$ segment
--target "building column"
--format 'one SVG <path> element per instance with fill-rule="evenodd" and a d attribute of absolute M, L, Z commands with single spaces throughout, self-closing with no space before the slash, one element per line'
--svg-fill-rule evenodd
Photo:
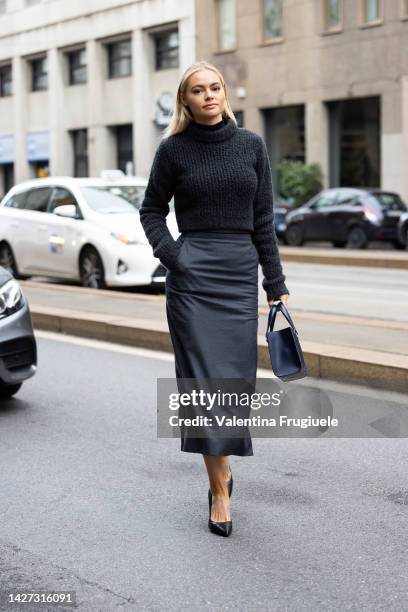
<path fill-rule="evenodd" d="M 401 195 L 404 202 L 408 204 L 408 75 L 401 76 L 401 91 L 402 101 L 401 105 L 402 121 L 402 155 L 401 163 L 402 181 L 401 179 L 402 187 L 402 191 Z M 396 156 L 399 154 L 399 151 L 394 151 Z"/>
<path fill-rule="evenodd" d="M 157 101 L 152 94 L 151 75 L 154 70 L 154 42 L 148 32 L 139 29 L 132 31 L 132 54 L 133 76 L 132 86 L 133 130 L 133 145 L 135 174 L 146 177 L 149 173 L 155 151 L 159 143 L 158 134 L 163 130 L 154 123 L 157 109 Z M 194 7 L 193 12 L 188 18 L 179 19 L 178 25 L 180 42 L 179 51 L 179 75 L 181 76 L 187 67 L 196 59 L 196 47 L 194 17 Z M 178 82 L 176 81 L 172 90 L 174 105 Z"/>
<path fill-rule="evenodd" d="M 114 148 L 115 144 L 111 131 L 104 125 L 103 110 L 104 99 L 103 82 L 107 71 L 105 66 L 106 60 L 105 54 L 102 45 L 95 40 L 89 40 L 86 46 L 87 51 L 88 81 L 88 160 L 89 176 L 99 177 L 101 170 L 116 167 L 116 161 L 112 167 L 114 156 Z"/>
<path fill-rule="evenodd" d="M 323 188 L 329 188 L 329 132 L 328 109 L 322 100 L 313 100 L 306 103 L 305 108 L 305 137 L 306 163 L 319 163 L 323 174 Z"/>
<path fill-rule="evenodd" d="M 64 107 L 64 66 L 62 53 L 59 53 L 58 49 L 53 48 L 48 51 L 49 78 L 48 76 L 49 89 L 48 93 L 49 97 L 49 105 L 50 119 L 49 123 L 50 139 L 50 175 L 72 175 L 72 168 L 67 165 L 67 157 L 64 150 L 66 136 L 65 134 L 63 117 Z"/>
<path fill-rule="evenodd" d="M 260 135 L 266 141 L 266 126 L 264 120 L 264 114 L 262 110 L 257 107 L 245 107 L 245 102 L 243 102 L 242 105 L 244 112 L 244 127 Z M 240 104 L 237 105 L 240 106 Z"/>
<path fill-rule="evenodd" d="M 150 70 L 153 70 L 153 58 L 149 58 L 149 34 L 140 29 L 132 31 L 132 61 L 133 73 L 132 77 L 133 141 L 134 174 L 140 176 L 147 176 L 151 166 L 155 137 L 154 115 L 155 111 L 155 102 L 152 98 L 149 74 Z"/>
<path fill-rule="evenodd" d="M 13 58 L 12 63 L 14 103 L 13 105 L 14 113 L 15 156 L 14 175 L 16 184 L 22 181 L 30 178 L 30 170 L 27 158 L 26 138 L 27 130 L 27 91 L 28 83 L 27 72 L 28 72 L 26 60 L 19 56 Z"/>
<path fill-rule="evenodd" d="M 381 94 L 380 115 L 380 161 L 381 165 L 380 172 L 380 184 L 381 188 L 386 190 L 395 191 L 401 194 L 404 190 L 403 129 L 403 117 L 404 109 L 400 107 L 401 102 L 404 105 L 403 96 L 404 87 L 401 79 L 401 86 L 390 87 Z M 407 103 L 407 97 L 404 102 Z"/>

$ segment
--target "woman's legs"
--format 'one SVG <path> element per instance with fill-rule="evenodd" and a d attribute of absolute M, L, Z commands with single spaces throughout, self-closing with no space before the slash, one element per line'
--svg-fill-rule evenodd
<path fill-rule="evenodd" d="M 220 456 L 202 455 L 206 465 L 209 478 L 210 487 L 212 494 L 212 509 L 211 518 L 213 521 L 222 522 L 231 520 L 230 515 L 230 506 L 227 483 L 231 475 L 229 471 L 229 456 Z"/>

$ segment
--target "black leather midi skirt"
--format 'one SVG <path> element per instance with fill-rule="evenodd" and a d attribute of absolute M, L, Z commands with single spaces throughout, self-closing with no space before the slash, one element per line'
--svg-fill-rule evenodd
<path fill-rule="evenodd" d="M 175 358 L 176 379 L 237 379 L 237 389 L 252 389 L 256 386 L 258 314 L 258 253 L 250 232 L 212 230 L 183 232 L 176 241 L 181 244 L 176 265 L 166 276 L 166 312 Z M 252 442 L 249 429 L 244 425 L 231 435 L 222 437 L 215 427 L 206 427 L 200 437 L 195 437 L 181 426 L 181 450 L 215 456 L 228 455 L 253 456 Z M 236 416 L 249 416 L 250 408 L 244 409 L 240 406 Z M 229 416 L 234 416 L 234 408 L 229 406 Z"/>

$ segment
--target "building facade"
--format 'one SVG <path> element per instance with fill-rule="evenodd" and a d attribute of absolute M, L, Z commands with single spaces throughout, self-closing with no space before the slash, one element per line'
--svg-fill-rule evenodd
<path fill-rule="evenodd" d="M 226 79 L 230 101 L 239 124 L 260 133 L 266 141 L 271 161 L 275 191 L 279 190 L 277 166 L 283 158 L 321 164 L 325 186 L 372 186 L 397 191 L 408 201 L 408 0 L 97 0 L 0 0 L 0 195 L 14 183 L 34 176 L 51 175 L 96 176 L 105 168 L 118 168 L 146 176 L 163 127 L 168 123 L 181 73 L 196 59 L 207 59 L 220 68 Z"/>
<path fill-rule="evenodd" d="M 197 57 L 212 60 L 226 77 L 234 108 L 241 109 L 245 126 L 261 134 L 267 143 L 271 161 L 275 190 L 279 189 L 276 167 L 283 158 L 319 163 L 323 171 L 325 186 L 369 186 L 398 191 L 408 201 L 408 0 L 216 0 L 196 3 Z"/>
<path fill-rule="evenodd" d="M 172 100 L 180 74 L 195 58 L 195 31 L 194 2 L 190 0 L 105 0 L 21 0 L 0 0 L 0 195 L 13 184 L 29 178 L 47 175 L 96 176 L 104 169 L 118 168 L 142 175 L 147 173 L 163 127 L 168 123 Z"/>

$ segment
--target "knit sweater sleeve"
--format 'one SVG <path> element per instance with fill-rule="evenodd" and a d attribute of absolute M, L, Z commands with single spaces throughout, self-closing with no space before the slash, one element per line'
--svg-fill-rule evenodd
<path fill-rule="evenodd" d="M 173 268 L 176 262 L 179 248 L 178 243 L 173 239 L 166 222 L 166 217 L 170 211 L 168 203 L 174 194 L 175 176 L 167 153 L 164 139 L 159 144 L 154 157 L 144 197 L 140 211 L 140 220 L 147 238 L 153 249 L 154 256 L 160 259 L 164 266 L 169 269 Z"/>
<path fill-rule="evenodd" d="M 273 208 L 274 200 L 273 196 L 271 172 L 268 155 L 265 143 L 260 136 L 257 144 L 259 144 L 257 164 L 258 186 L 254 201 L 254 241 L 259 255 L 259 259 L 262 269 L 264 277 L 262 283 L 263 288 L 266 292 L 268 300 L 277 299 L 284 294 L 290 294 L 284 282 L 286 277 L 283 273 L 274 225 L 274 213 Z"/>

